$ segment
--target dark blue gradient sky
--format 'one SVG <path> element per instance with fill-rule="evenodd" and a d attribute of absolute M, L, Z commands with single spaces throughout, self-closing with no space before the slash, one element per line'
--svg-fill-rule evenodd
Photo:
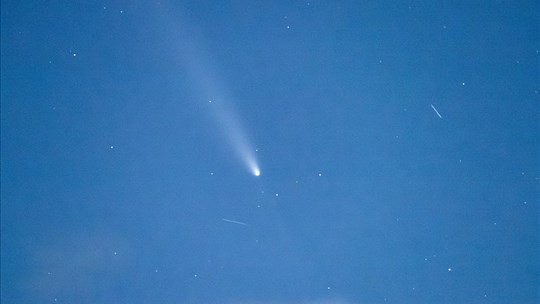
<path fill-rule="evenodd" d="M 539 303 L 539 65 L 539 1 L 151 1 L 1 1 L 1 303 L 259 303 L 371 304 L 376 303 Z M 246 167 L 240 143 L 255 156 L 262 175 L 256 178 Z"/>

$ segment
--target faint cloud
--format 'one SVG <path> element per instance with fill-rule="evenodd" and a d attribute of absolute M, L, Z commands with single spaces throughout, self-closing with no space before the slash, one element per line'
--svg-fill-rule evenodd
<path fill-rule="evenodd" d="M 107 286 L 107 282 L 113 282 L 130 263 L 130 259 L 125 241 L 111 234 L 101 232 L 90 235 L 84 234 L 64 236 L 48 243 L 34 252 L 32 271 L 27 286 L 37 299 L 47 300 L 57 298 L 60 294 L 64 299 L 79 298 L 92 298 L 92 294 L 101 287 Z"/>

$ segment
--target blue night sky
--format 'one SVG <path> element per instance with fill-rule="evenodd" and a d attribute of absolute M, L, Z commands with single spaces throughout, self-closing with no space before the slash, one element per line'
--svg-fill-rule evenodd
<path fill-rule="evenodd" d="M 375 304 L 380 303 L 536 303 L 540 302 L 539 219 L 540 134 L 539 129 L 539 1 L 434 1 L 430 0 L 334 1 L 1 1 L 1 303 Z"/>

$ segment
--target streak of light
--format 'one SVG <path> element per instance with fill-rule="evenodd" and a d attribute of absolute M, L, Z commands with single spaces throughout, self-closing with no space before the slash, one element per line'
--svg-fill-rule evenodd
<path fill-rule="evenodd" d="M 247 226 L 247 224 L 243 222 L 237 221 L 232 220 L 223 218 L 222 220 L 226 222 L 237 224 Z"/>
<path fill-rule="evenodd" d="M 442 119 L 442 116 L 441 115 L 438 111 L 433 105 L 434 104 L 430 104 L 431 107 L 435 112 L 438 116 L 438 117 Z"/>

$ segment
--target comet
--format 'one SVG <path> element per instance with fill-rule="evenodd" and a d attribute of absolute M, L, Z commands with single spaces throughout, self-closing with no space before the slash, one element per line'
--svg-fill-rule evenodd
<path fill-rule="evenodd" d="M 235 153 L 239 161 L 242 162 L 247 170 L 256 177 L 260 176 L 261 172 L 255 155 L 255 151 L 249 142 L 249 138 L 245 131 L 246 129 L 241 123 L 236 111 L 234 111 L 232 104 L 224 100 L 217 100 L 216 102 L 212 102 L 209 109 L 217 124 L 218 128 Z"/>
<path fill-rule="evenodd" d="M 197 98 L 203 105 L 203 109 L 207 111 L 214 122 L 215 132 L 220 132 L 226 142 L 247 171 L 257 178 L 261 173 L 256 157 L 255 150 L 251 144 L 246 127 L 242 123 L 240 112 L 233 107 L 238 101 L 229 91 L 223 77 L 220 77 L 218 68 L 211 60 L 211 49 L 204 47 L 201 37 L 194 29 L 198 28 L 187 21 L 187 16 L 177 12 L 178 16 L 170 16 L 169 23 L 166 27 L 176 29 L 176 38 L 170 40 L 174 43 L 171 48 L 176 50 L 180 65 L 188 76 L 187 80 L 191 82 L 190 87 L 194 89 Z M 161 12 L 167 17 L 173 9 L 165 10 Z"/>

